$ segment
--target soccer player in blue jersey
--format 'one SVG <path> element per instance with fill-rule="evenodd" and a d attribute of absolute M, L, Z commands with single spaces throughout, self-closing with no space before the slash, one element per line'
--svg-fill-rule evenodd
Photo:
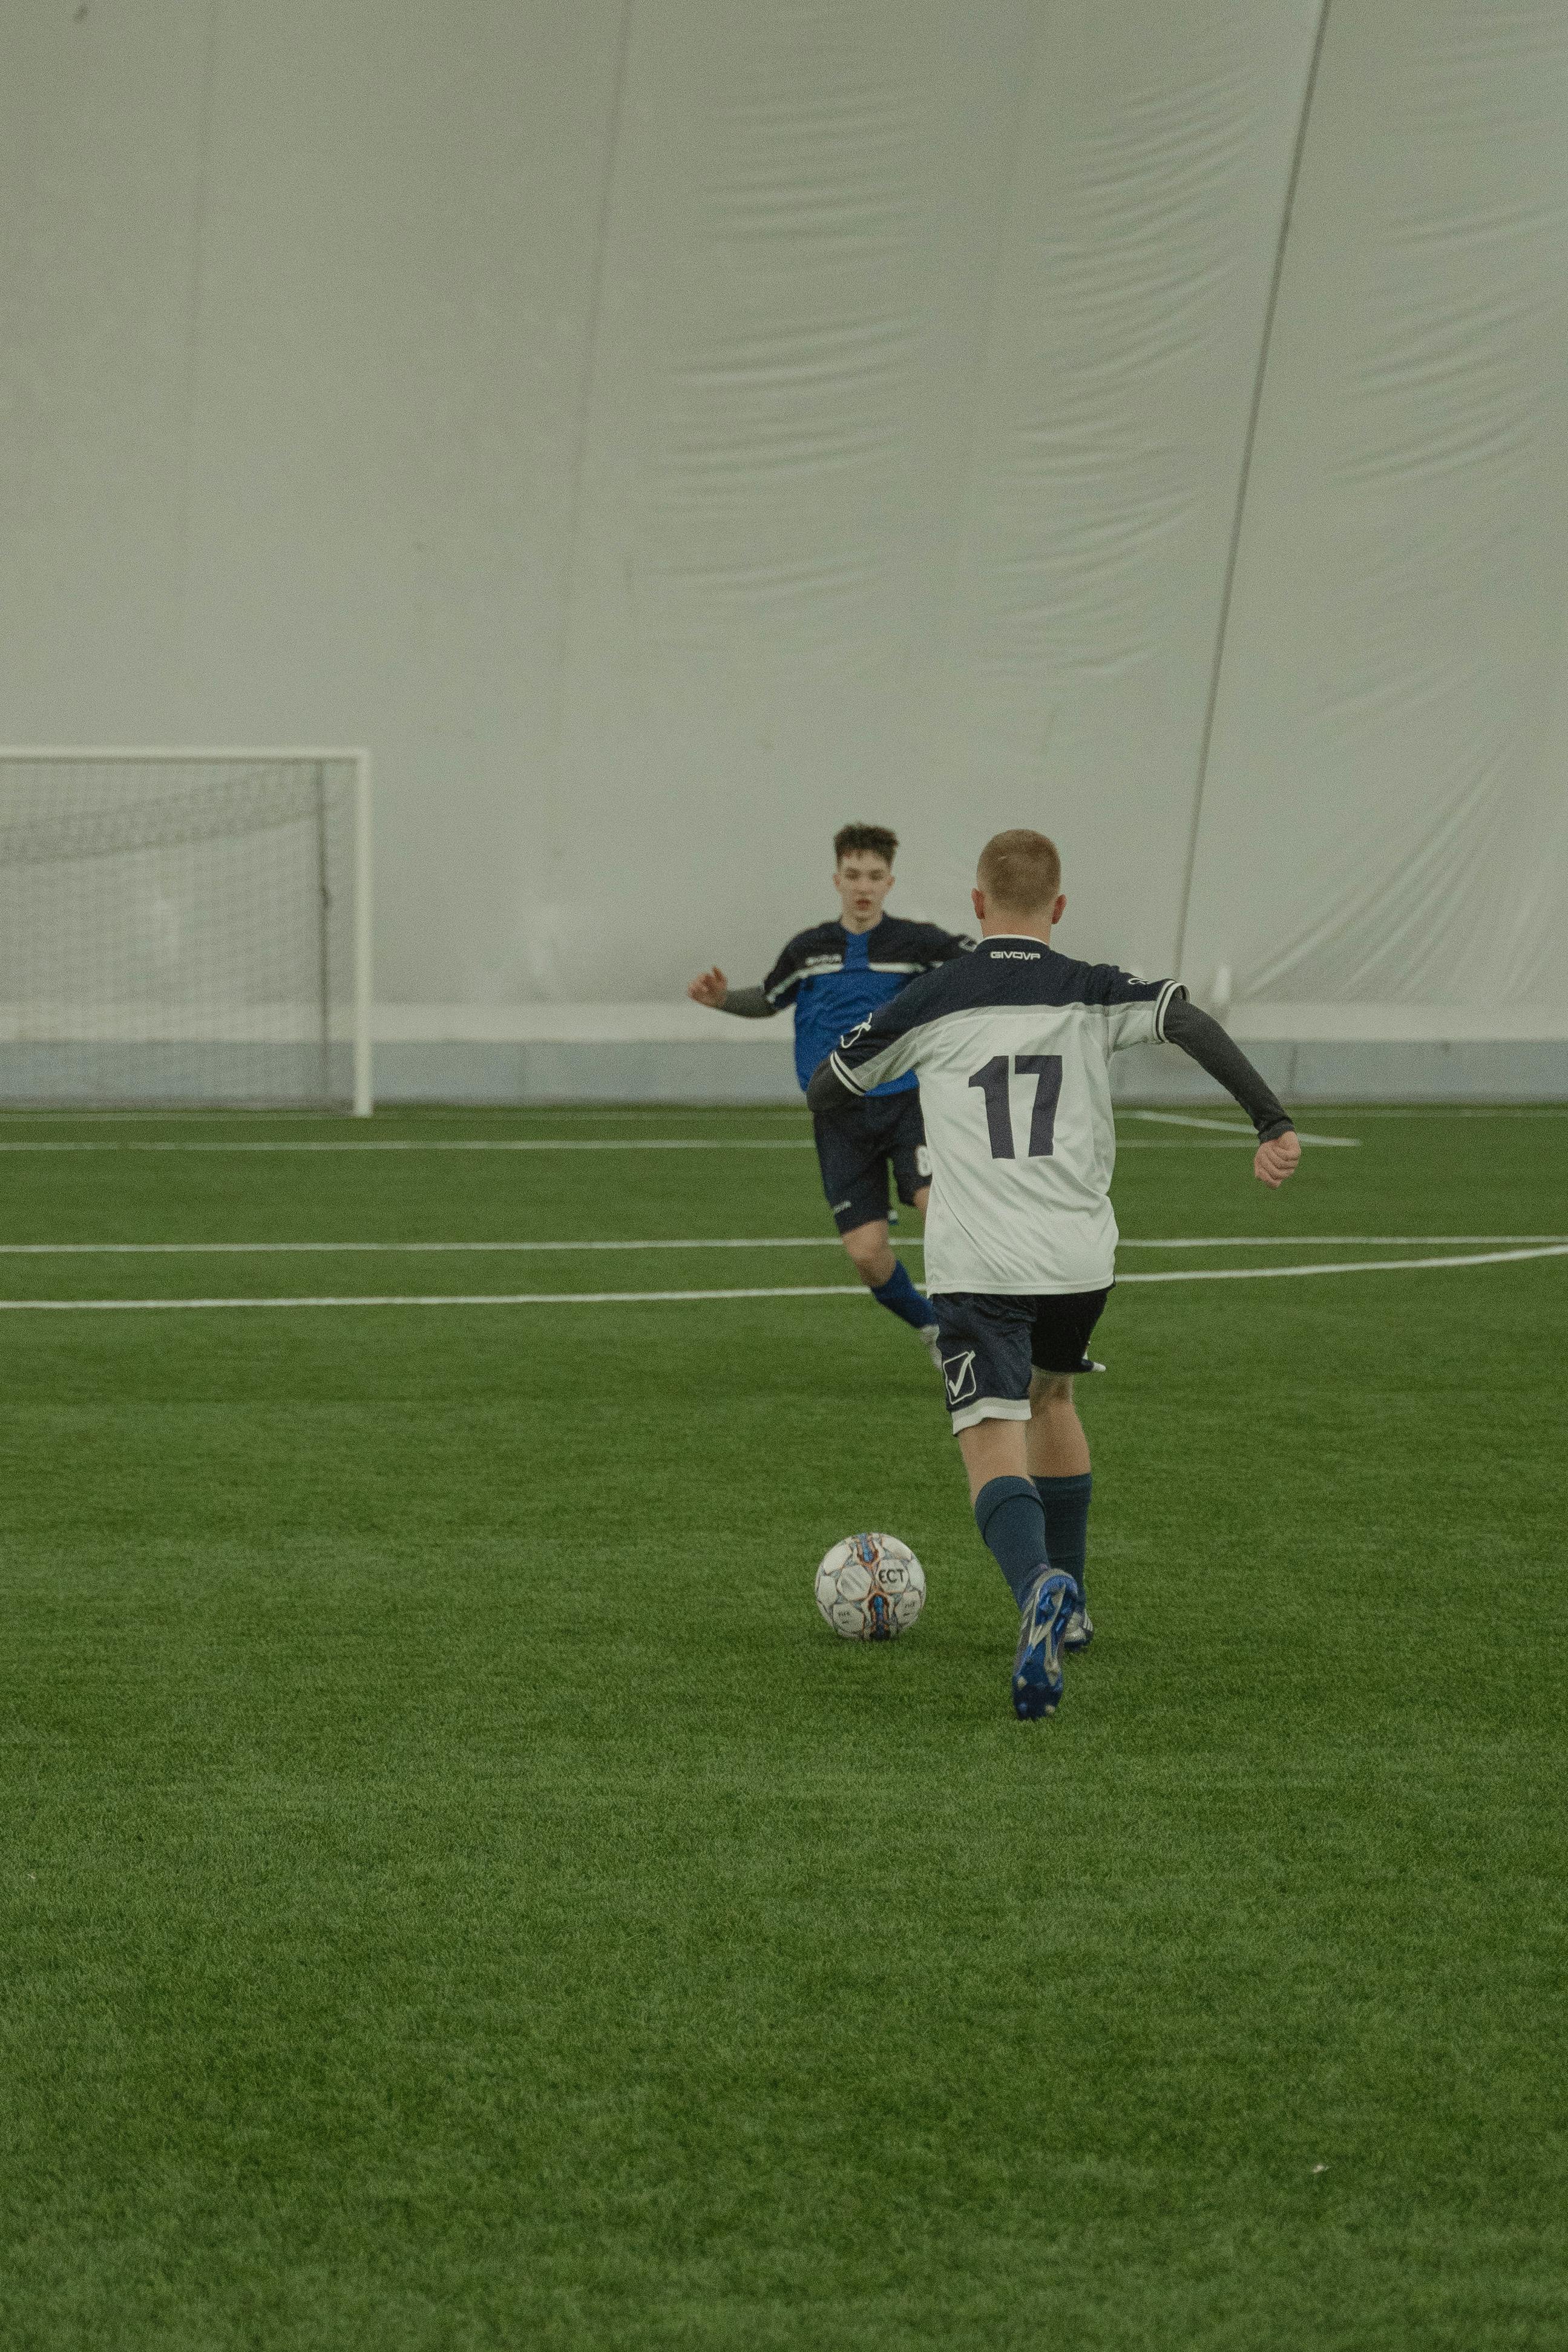
<path fill-rule="evenodd" d="M 883 912 L 892 887 L 897 836 L 884 826 L 848 824 L 836 834 L 833 881 L 841 914 L 793 936 L 761 984 L 733 989 L 716 965 L 690 983 L 687 993 L 696 1002 L 743 1018 L 768 1018 L 791 1003 L 795 1009 L 795 1063 L 801 1089 L 841 1034 L 874 1013 L 916 976 L 962 955 L 974 942 L 930 923 L 904 920 Z M 814 1121 L 824 1192 L 846 1251 L 876 1301 L 916 1329 L 936 1358 L 936 1317 L 889 1245 L 889 1167 L 900 1199 L 924 1214 L 931 1175 L 915 1077 L 911 1072 L 868 1088 L 849 1116 Z"/>
<path fill-rule="evenodd" d="M 1015 1713 L 1026 1721 L 1053 1715 L 1062 1696 L 1061 1651 L 1085 1647 L 1092 1633 L 1082 1589 L 1092 1478 L 1088 1445 L 1072 1401 L 1072 1375 L 1088 1368 L 1087 1345 L 1113 1284 L 1117 1228 L 1108 1192 L 1116 1150 L 1108 1069 L 1115 1050 L 1151 1040 L 1177 1045 L 1229 1091 L 1251 1118 L 1258 1140 L 1256 1177 L 1276 1191 L 1293 1173 L 1301 1151 L 1291 1121 L 1257 1069 L 1175 978 L 1148 981 L 1111 965 L 1090 965 L 1062 955 L 1051 941 L 1065 908 L 1058 850 L 1045 835 L 1020 828 L 996 835 L 981 854 L 972 900 L 983 936 L 964 961 L 915 981 L 839 1042 L 809 1081 L 808 1104 L 821 1120 L 853 1115 L 866 1092 L 908 1072 L 919 1075 L 936 1165 L 925 1257 L 949 1413 L 967 1474 L 977 1524 L 1019 1605 L 1021 1624 L 1009 1687 Z"/>

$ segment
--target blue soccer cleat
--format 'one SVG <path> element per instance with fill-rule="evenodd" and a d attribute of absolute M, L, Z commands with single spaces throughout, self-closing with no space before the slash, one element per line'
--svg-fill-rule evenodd
<path fill-rule="evenodd" d="M 1082 1596 L 1071 1614 L 1061 1645 L 1064 1653 L 1071 1654 L 1082 1654 L 1090 1646 L 1094 1635 L 1094 1627 Z"/>
<path fill-rule="evenodd" d="M 1015 1713 L 1020 1720 L 1033 1720 L 1053 1715 L 1061 1702 L 1064 1686 L 1061 1657 L 1062 1639 L 1073 1612 L 1080 1607 L 1081 1598 L 1076 1581 L 1065 1574 L 1052 1571 L 1045 1564 L 1025 1598 L 1019 1638 L 1012 1672 L 1012 1699 Z"/>

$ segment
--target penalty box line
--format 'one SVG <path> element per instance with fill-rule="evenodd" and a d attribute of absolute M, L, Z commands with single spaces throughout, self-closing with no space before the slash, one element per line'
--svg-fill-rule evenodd
<path fill-rule="evenodd" d="M 509 1307 L 687 1302 L 818 1297 L 867 1297 L 863 1285 L 830 1285 L 583 1293 L 342 1295 L 87 1300 L 0 1300 L 0 1312 L 99 1312 L 406 1307 Z M 1122 1284 L 1249 1280 L 1377 1272 L 1449 1269 L 1568 1256 L 1568 1242 L 1548 1245 L 1446 1257 L 1347 1262 L 1285 1266 L 1170 1269 L 1120 1276 Z"/>
<path fill-rule="evenodd" d="M 1234 1120 L 1173 1111 L 1118 1109 L 1118 1118 L 1159 1124 L 1218 1131 L 1256 1147 L 1257 1139 L 1251 1129 L 1239 1127 Z M 1335 1148 L 1360 1148 L 1360 1139 L 1312 1133 L 1299 1128 L 1296 1131 L 1301 1144 Z"/>

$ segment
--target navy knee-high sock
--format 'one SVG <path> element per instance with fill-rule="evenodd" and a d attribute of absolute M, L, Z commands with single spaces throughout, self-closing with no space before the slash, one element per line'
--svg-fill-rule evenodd
<path fill-rule="evenodd" d="M 1092 1491 L 1092 1475 L 1088 1472 L 1069 1476 L 1038 1476 L 1034 1481 L 1043 1510 L 1048 1550 L 1052 1566 L 1073 1577 L 1087 1607 L 1085 1590 L 1087 1524 Z"/>
<path fill-rule="evenodd" d="M 1033 1482 L 1027 1477 L 1003 1476 L 988 1481 L 975 1497 L 974 1513 L 981 1537 L 993 1554 L 1021 1610 L 1029 1588 L 1049 1558 L 1043 1509 Z"/>
<path fill-rule="evenodd" d="M 872 1295 L 878 1303 L 918 1329 L 924 1329 L 936 1320 L 928 1300 L 917 1288 L 902 1262 L 895 1262 L 894 1271 L 884 1284 L 872 1288 Z"/>

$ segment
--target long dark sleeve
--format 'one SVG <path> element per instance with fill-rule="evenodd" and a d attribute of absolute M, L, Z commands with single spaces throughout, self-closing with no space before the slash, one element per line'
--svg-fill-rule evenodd
<path fill-rule="evenodd" d="M 743 1018 L 772 1017 L 779 1008 L 769 1002 L 762 986 L 753 986 L 729 989 L 723 1003 L 716 1009 Z"/>
<path fill-rule="evenodd" d="M 814 1070 L 806 1090 L 807 1106 L 815 1118 L 831 1117 L 863 1100 L 864 1095 L 844 1085 L 834 1073 L 831 1056 L 827 1056 Z"/>
<path fill-rule="evenodd" d="M 1233 1097 L 1251 1119 L 1261 1142 L 1293 1129 L 1293 1123 L 1263 1077 L 1220 1025 L 1203 1011 L 1184 998 L 1174 998 L 1166 1008 L 1162 1031 L 1167 1041 L 1179 1046 Z"/>

